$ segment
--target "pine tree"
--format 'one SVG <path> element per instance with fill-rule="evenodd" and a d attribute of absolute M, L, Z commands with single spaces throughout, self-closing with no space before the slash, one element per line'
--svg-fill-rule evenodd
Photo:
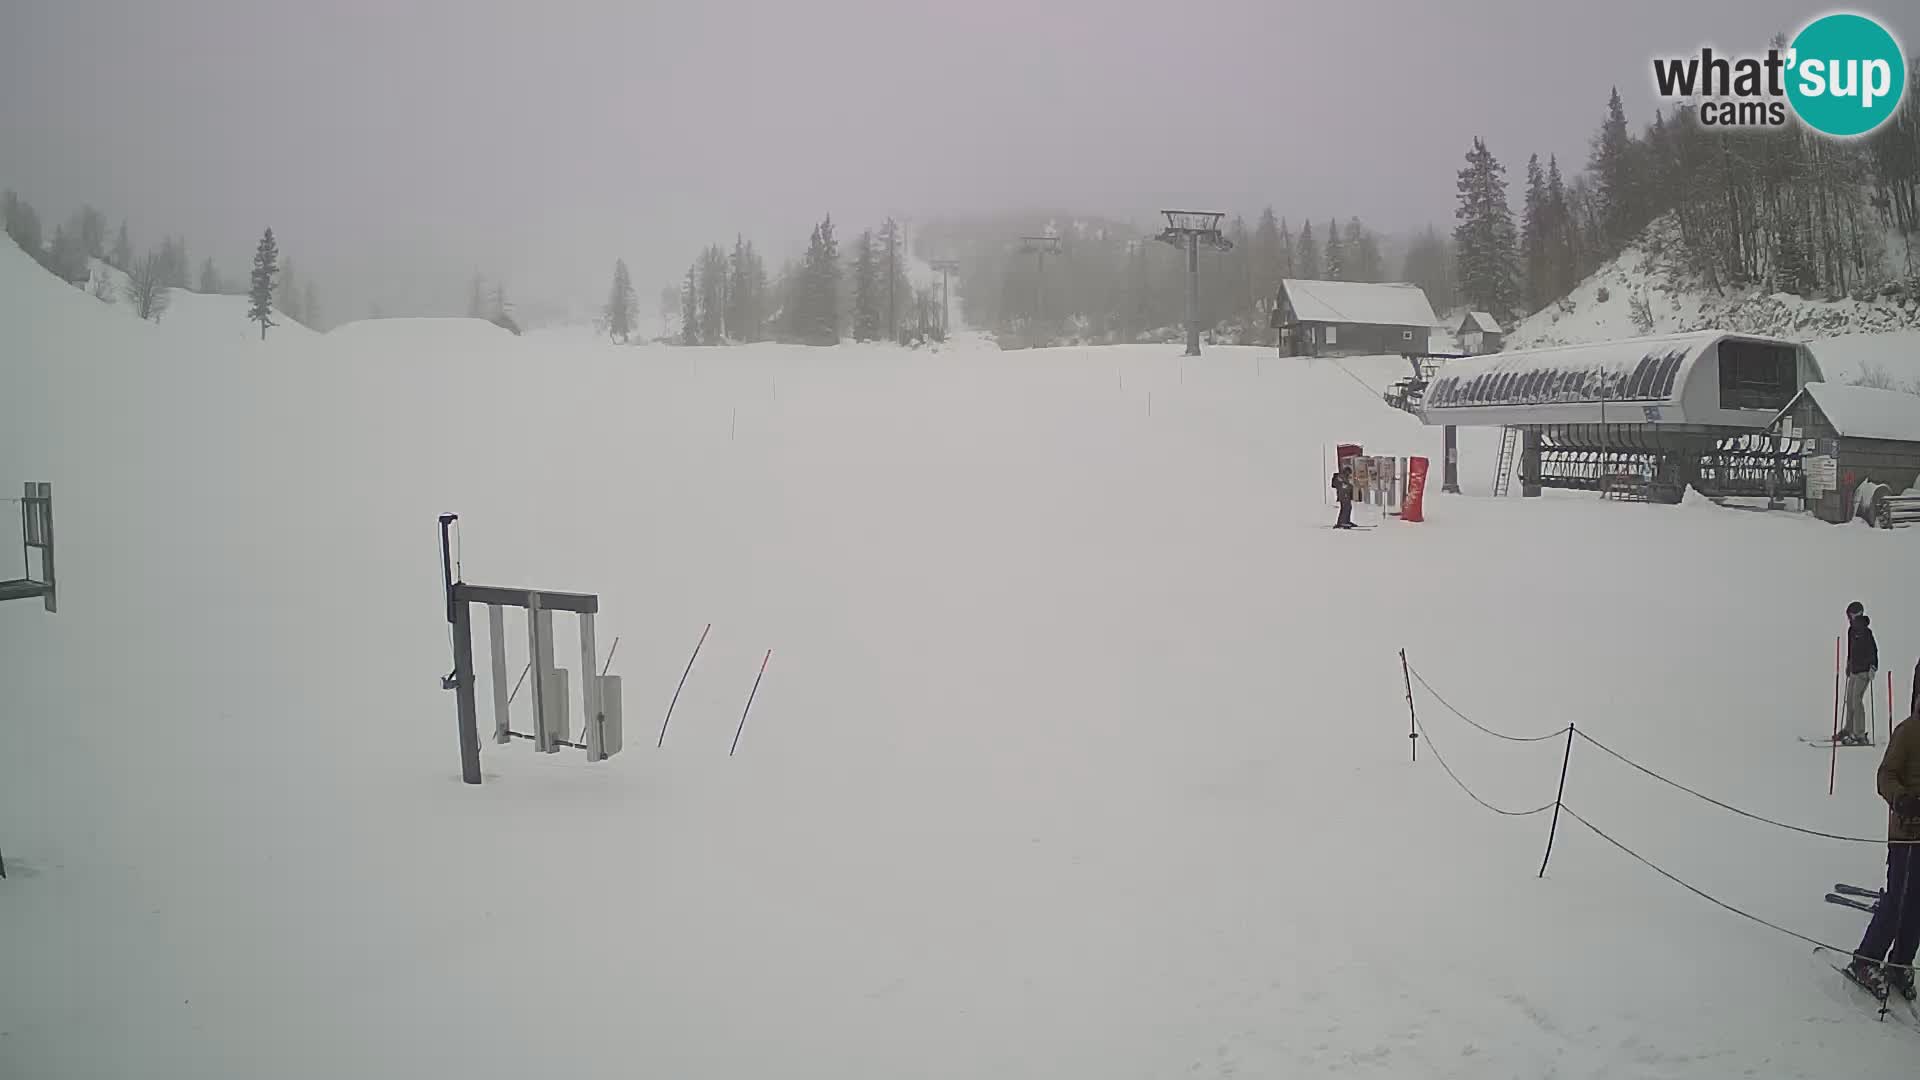
<path fill-rule="evenodd" d="M 840 270 L 838 247 L 830 214 L 814 229 L 800 273 L 797 329 L 803 341 L 816 345 L 834 345 L 840 341 Z"/>
<path fill-rule="evenodd" d="M 1330 219 L 1327 228 L 1323 266 L 1323 270 L 1328 280 L 1347 280 L 1346 255 L 1335 219 Z"/>
<path fill-rule="evenodd" d="M 1296 278 L 1302 276 L 1297 271 L 1295 255 L 1295 243 L 1285 218 L 1280 221 L 1279 246 L 1280 278 Z"/>
<path fill-rule="evenodd" d="M 610 293 L 604 314 L 610 338 L 625 343 L 629 341 L 637 313 L 637 297 L 630 279 L 628 268 L 623 259 L 617 259 Z"/>
<path fill-rule="evenodd" d="M 468 318 L 482 319 L 487 317 L 487 298 L 484 278 L 477 270 L 470 281 L 469 303 L 467 313 Z"/>
<path fill-rule="evenodd" d="M 111 266 L 124 272 L 130 271 L 132 252 L 127 224 L 124 218 L 119 226 L 110 258 L 107 260 Z"/>
<path fill-rule="evenodd" d="M 163 240 L 160 254 L 165 283 L 170 288 L 188 289 L 192 286 L 191 268 L 184 237 L 170 236 Z"/>
<path fill-rule="evenodd" d="M 897 342 L 899 338 L 899 318 L 902 300 L 912 295 L 911 285 L 905 278 L 901 255 L 901 239 L 899 225 L 891 218 L 887 218 L 876 238 L 877 246 L 874 253 L 875 268 L 882 284 L 877 298 L 885 315 L 883 322 L 888 340 Z"/>
<path fill-rule="evenodd" d="M 861 233 L 854 242 L 852 268 L 854 296 L 854 315 L 850 333 L 855 342 L 874 341 L 880 335 L 882 319 L 881 306 L 881 269 L 876 260 L 873 233 L 869 230 Z"/>
<path fill-rule="evenodd" d="M 1549 270 L 1549 299 L 1563 297 L 1570 293 L 1579 280 L 1578 247 L 1566 189 L 1557 162 L 1557 156 L 1550 155 L 1547 169 L 1545 219 L 1543 238 Z"/>
<path fill-rule="evenodd" d="M 268 228 L 257 246 L 250 284 L 248 320 L 260 323 L 262 340 L 265 340 L 267 329 L 276 324 L 273 320 L 273 290 L 277 271 L 278 252 L 272 229 Z M 124 238 L 124 224 L 121 232 Z"/>
<path fill-rule="evenodd" d="M 209 256 L 204 260 L 200 271 L 197 291 L 203 294 L 212 295 L 220 293 L 222 289 L 222 284 L 212 260 Z"/>
<path fill-rule="evenodd" d="M 1347 268 L 1350 280 L 1365 282 L 1380 282 L 1384 277 L 1382 258 L 1377 237 L 1367 230 L 1361 220 L 1356 216 L 1350 218 L 1344 238 L 1344 249 L 1347 254 Z"/>
<path fill-rule="evenodd" d="M 1634 180 L 1634 153 L 1620 96 L 1616 87 L 1610 94 L 1607 118 L 1595 140 L 1589 168 L 1595 178 L 1600 204 L 1602 239 L 1606 253 L 1612 255 L 1627 243 L 1638 226 L 1639 211 Z"/>
<path fill-rule="evenodd" d="M 700 345 L 700 329 L 698 279 L 698 259 L 690 265 L 686 274 L 681 294 L 682 328 L 682 344 L 690 346 Z"/>
<path fill-rule="evenodd" d="M 105 240 L 106 229 L 104 216 L 95 208 L 89 204 L 83 205 L 76 215 L 76 227 L 87 258 L 102 259 L 106 255 Z"/>
<path fill-rule="evenodd" d="M 55 229 L 49 251 L 44 261 L 47 268 L 64 281 L 74 284 L 85 282 L 89 276 L 86 251 L 79 231 L 59 224 Z"/>
<path fill-rule="evenodd" d="M 1447 312 L 1458 306 L 1457 292 L 1454 282 L 1454 260 L 1446 239 L 1430 224 L 1423 232 L 1415 236 L 1405 258 L 1401 278 L 1421 287 L 1436 311 Z"/>
<path fill-rule="evenodd" d="M 1515 263 L 1516 239 L 1511 210 L 1507 202 L 1504 169 L 1477 136 L 1457 179 L 1458 204 L 1454 234 L 1458 281 L 1463 300 L 1475 310 L 1484 310 L 1503 322 L 1511 318 L 1520 302 Z"/>
<path fill-rule="evenodd" d="M 1545 176 L 1535 153 L 1529 157 L 1526 169 L 1526 189 L 1523 205 L 1520 248 L 1523 262 L 1525 309 L 1528 313 L 1539 310 L 1553 299 L 1549 250 L 1549 234 L 1552 228 L 1548 188 Z"/>
<path fill-rule="evenodd" d="M 37 213 L 31 205 L 10 190 L 3 194 L 5 232 L 25 251 L 37 261 L 44 260 L 42 225 Z"/>
<path fill-rule="evenodd" d="M 763 340 L 765 329 L 765 309 L 767 289 L 765 270 L 751 243 L 737 235 L 734 249 L 728 259 L 728 310 L 726 320 L 729 337 L 734 341 L 751 342 Z"/>
<path fill-rule="evenodd" d="M 698 285 L 702 343 L 708 345 L 721 345 L 727 342 L 725 315 L 727 304 L 727 269 L 725 253 L 718 245 L 711 245 L 704 251 L 699 261 Z"/>
<path fill-rule="evenodd" d="M 1304 280 L 1321 280 L 1320 252 L 1315 243 L 1313 236 L 1311 222 L 1303 222 L 1302 229 L 1298 235 L 1295 250 L 1295 271 L 1298 278 Z"/>

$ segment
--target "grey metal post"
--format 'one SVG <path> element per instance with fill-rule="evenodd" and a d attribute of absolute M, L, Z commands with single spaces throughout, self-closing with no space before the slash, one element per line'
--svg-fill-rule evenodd
<path fill-rule="evenodd" d="M 54 528 L 51 483 L 37 483 L 38 495 L 44 501 L 41 505 L 43 520 L 45 546 L 41 550 L 42 581 L 47 588 L 43 599 L 44 609 L 50 613 L 57 613 L 56 584 L 54 560 Z"/>
<path fill-rule="evenodd" d="M 534 722 L 535 749 L 539 752 L 548 752 L 546 730 L 542 720 L 544 716 L 545 683 L 550 664 L 546 662 L 549 654 L 542 639 L 542 610 L 538 593 L 530 593 L 527 601 L 529 636 L 529 662 L 531 669 L 531 698 Z"/>
<path fill-rule="evenodd" d="M 458 714 L 458 733 L 464 782 L 476 785 L 482 783 L 477 728 L 477 709 L 474 686 L 474 668 L 471 629 L 470 605 L 463 600 L 454 604 L 455 667 L 454 672 Z"/>
<path fill-rule="evenodd" d="M 584 716 L 583 743 L 590 749 L 589 760 L 599 760 L 592 751 L 597 750 L 599 743 L 598 731 L 600 712 L 597 691 L 598 664 L 595 650 L 594 615 L 590 613 L 579 613 L 578 618 L 582 663 L 581 698 Z"/>
<path fill-rule="evenodd" d="M 1443 486 L 1441 490 L 1445 493 L 1461 493 L 1458 478 L 1458 461 L 1457 426 L 1447 425 L 1443 429 L 1444 439 Z"/>
<path fill-rule="evenodd" d="M 488 608 L 492 699 L 495 723 L 494 741 L 497 745 L 511 742 L 508 706 L 509 691 L 507 684 L 508 672 L 505 655 L 504 611 L 500 604 L 489 604 Z"/>
<path fill-rule="evenodd" d="M 1542 494 L 1541 473 L 1542 436 L 1538 428 L 1523 429 L 1522 438 L 1521 471 L 1522 475 L 1522 497 L 1538 497 Z"/>
<path fill-rule="evenodd" d="M 1190 233 L 1187 238 L 1189 275 L 1187 305 L 1187 320 L 1188 326 L 1186 356 L 1201 356 L 1200 348 L 1198 250 L 1198 236 Z"/>

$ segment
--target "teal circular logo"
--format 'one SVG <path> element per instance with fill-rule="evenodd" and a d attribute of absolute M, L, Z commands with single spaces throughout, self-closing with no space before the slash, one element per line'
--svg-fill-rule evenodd
<path fill-rule="evenodd" d="M 1849 137 L 1870 133 L 1891 117 L 1900 105 L 1907 86 L 1906 59 L 1899 43 L 1888 30 L 1871 18 L 1851 13 L 1835 13 L 1818 18 L 1802 29 L 1792 42 L 1787 96 L 1798 117 L 1813 130 L 1832 136 Z"/>

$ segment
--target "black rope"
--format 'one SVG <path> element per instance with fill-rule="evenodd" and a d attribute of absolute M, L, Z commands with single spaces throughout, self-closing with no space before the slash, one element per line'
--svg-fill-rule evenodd
<path fill-rule="evenodd" d="M 1649 860 L 1588 821 L 1569 806 L 1562 804 L 1563 811 L 1599 837 L 1665 878 L 1723 909 L 1762 926 L 1816 947 L 1850 956 L 1854 953 L 1852 949 L 1836 946 L 1779 925 L 1730 904 L 1687 882 Z M 1886 963 L 1885 967 L 1911 970 L 1914 966 Z"/>
<path fill-rule="evenodd" d="M 1560 738 L 1566 734 L 1566 726 L 1540 736 L 1526 737 L 1513 736 L 1491 729 L 1475 721 L 1452 705 L 1433 688 L 1416 669 L 1409 665 L 1409 670 L 1416 681 L 1444 707 L 1469 725 L 1486 734 L 1507 741 L 1522 743 L 1538 742 Z"/>
<path fill-rule="evenodd" d="M 1414 723 L 1421 736 L 1427 740 L 1427 745 L 1432 755 L 1446 773 L 1460 789 L 1481 806 L 1502 816 L 1513 817 L 1526 817 L 1553 809 L 1556 804 L 1551 801 L 1539 807 L 1523 811 L 1508 810 L 1495 806 L 1483 799 L 1474 792 L 1451 770 L 1416 717 Z M 1564 735 L 1567 729 L 1563 729 L 1559 734 Z"/>
<path fill-rule="evenodd" d="M 1838 841 L 1869 844 L 1910 845 L 1920 842 L 1863 837 L 1832 833 L 1790 824 L 1742 809 L 1705 794 L 1669 778 L 1623 755 L 1576 728 L 1576 734 L 1589 744 L 1637 770 L 1676 789 L 1742 817 L 1796 833 Z"/>

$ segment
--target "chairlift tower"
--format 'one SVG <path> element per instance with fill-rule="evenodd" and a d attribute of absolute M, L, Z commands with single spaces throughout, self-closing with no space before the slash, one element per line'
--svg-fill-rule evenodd
<path fill-rule="evenodd" d="M 1187 345 L 1185 356 L 1200 356 L 1198 251 L 1202 244 L 1223 252 L 1232 249 L 1232 243 L 1223 235 L 1220 225 L 1225 213 L 1178 210 L 1163 210 L 1168 226 L 1157 235 L 1156 239 L 1187 251 L 1189 280 L 1187 312 Z"/>
<path fill-rule="evenodd" d="M 942 308 L 941 335 L 943 339 L 950 337 L 950 320 L 949 275 L 960 271 L 960 261 L 952 258 L 943 258 L 931 261 L 931 267 L 941 275 L 941 298 Z"/>
<path fill-rule="evenodd" d="M 1056 235 L 1044 235 L 1042 236 L 1024 236 L 1020 238 L 1022 252 L 1036 254 L 1037 262 L 1036 325 L 1044 321 L 1045 316 L 1044 263 L 1047 254 L 1058 254 L 1060 249 L 1060 238 Z"/>

